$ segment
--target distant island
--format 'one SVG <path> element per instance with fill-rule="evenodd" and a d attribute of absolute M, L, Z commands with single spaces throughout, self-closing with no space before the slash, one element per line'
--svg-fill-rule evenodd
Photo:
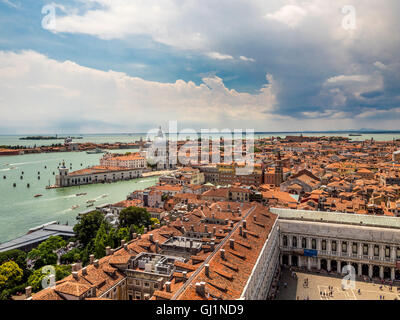
<path fill-rule="evenodd" d="M 64 140 L 69 138 L 72 139 L 83 139 L 83 137 L 67 137 L 49 136 L 29 136 L 27 137 L 22 137 L 18 139 L 21 140 Z"/>

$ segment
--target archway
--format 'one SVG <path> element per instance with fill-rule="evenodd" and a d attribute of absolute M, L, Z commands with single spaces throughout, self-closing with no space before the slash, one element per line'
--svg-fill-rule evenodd
<path fill-rule="evenodd" d="M 321 259 L 321 269 L 327 271 L 327 260 L 325 259 Z"/>
<path fill-rule="evenodd" d="M 365 276 L 369 276 L 369 265 L 365 264 L 363 264 L 362 267 L 362 275 Z"/>
<path fill-rule="evenodd" d="M 351 263 L 352 268 L 355 268 L 351 271 L 354 272 L 355 275 L 358 275 L 358 264 L 356 263 Z"/>
<path fill-rule="evenodd" d="M 297 267 L 298 267 L 298 256 L 294 255 L 292 257 L 292 266 Z"/>
<path fill-rule="evenodd" d="M 282 264 L 284 265 L 288 265 L 289 264 L 289 260 L 288 255 L 286 255 L 286 254 L 282 256 Z"/>
<path fill-rule="evenodd" d="M 379 277 L 380 275 L 380 270 L 379 266 L 373 266 L 373 277 Z"/>
<path fill-rule="evenodd" d="M 337 262 L 336 260 L 332 260 L 331 263 L 331 271 L 336 272 L 337 272 Z"/>
<path fill-rule="evenodd" d="M 384 270 L 384 279 L 391 279 L 391 269 L 389 267 L 385 267 Z"/>

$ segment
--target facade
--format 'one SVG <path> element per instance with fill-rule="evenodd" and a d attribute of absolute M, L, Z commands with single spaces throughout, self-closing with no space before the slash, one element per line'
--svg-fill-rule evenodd
<path fill-rule="evenodd" d="M 250 172 L 246 174 L 244 165 L 240 165 L 236 163 L 228 164 L 222 164 L 217 164 L 218 174 L 219 174 L 218 179 L 218 184 L 223 185 L 231 185 L 237 183 L 245 185 L 249 185 L 258 186 L 263 183 L 263 173 L 264 169 L 262 164 L 255 164 Z M 243 172 L 240 171 L 243 170 Z"/>
<path fill-rule="evenodd" d="M 59 175 L 56 176 L 56 187 L 65 187 L 89 184 L 112 182 L 134 179 L 142 177 L 142 175 L 144 168 L 131 169 L 122 167 L 109 167 L 95 166 L 90 168 L 79 170 L 74 172 L 70 172 L 65 166 L 63 163 L 59 170 Z"/>
<path fill-rule="evenodd" d="M 110 153 L 106 153 L 100 160 L 100 166 L 109 167 L 118 167 L 132 169 L 141 169 L 146 168 L 146 160 L 144 156 L 143 156 L 139 153 L 135 153 L 123 155 Z"/>
<path fill-rule="evenodd" d="M 310 270 L 324 270 L 341 274 L 344 266 L 349 264 L 354 267 L 354 271 L 357 276 L 390 280 L 400 280 L 400 224 L 397 218 L 326 212 L 304 211 L 281 209 L 270 209 L 279 215 L 281 264 L 300 267 Z"/>

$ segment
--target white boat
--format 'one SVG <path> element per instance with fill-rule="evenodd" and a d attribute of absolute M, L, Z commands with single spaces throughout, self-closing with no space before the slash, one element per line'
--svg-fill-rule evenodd
<path fill-rule="evenodd" d="M 108 196 L 108 194 L 105 194 L 101 195 L 101 198 L 104 198 Z"/>
<path fill-rule="evenodd" d="M 73 210 L 74 210 L 80 207 L 78 206 L 80 205 L 75 205 L 70 208 Z"/>
<path fill-rule="evenodd" d="M 95 154 L 104 153 L 106 152 L 98 148 L 95 149 L 90 151 L 85 152 L 88 154 Z"/>

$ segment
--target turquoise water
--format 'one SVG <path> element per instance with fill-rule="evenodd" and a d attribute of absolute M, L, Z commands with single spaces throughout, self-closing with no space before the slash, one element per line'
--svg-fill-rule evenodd
<path fill-rule="evenodd" d="M 54 189 L 46 190 L 44 186 L 55 183 L 55 177 L 53 173 L 57 174 L 57 167 L 61 161 L 65 160 L 67 167 L 72 163 L 72 170 L 77 170 L 92 165 L 98 164 L 102 154 L 89 155 L 84 152 L 29 154 L 28 155 L 0 157 L 0 243 L 9 240 L 24 234 L 31 228 L 52 221 L 63 223 L 75 224 L 77 213 L 88 210 L 86 200 L 96 199 L 95 205 L 107 203 L 114 203 L 125 199 L 130 192 L 153 185 L 158 181 L 158 177 L 145 178 L 128 181 L 123 181 L 111 184 L 100 184 L 60 189 Z M 87 192 L 87 195 L 78 197 L 74 194 Z M 37 194 L 43 194 L 41 198 L 33 198 Z M 80 205 L 76 210 L 71 209 L 76 205 Z M 118 152 L 125 152 L 134 150 L 122 150 Z M 101 198 L 104 193 L 107 197 Z M 12 187 L 15 182 L 17 187 Z M 27 189 L 27 183 L 31 185 Z"/>

